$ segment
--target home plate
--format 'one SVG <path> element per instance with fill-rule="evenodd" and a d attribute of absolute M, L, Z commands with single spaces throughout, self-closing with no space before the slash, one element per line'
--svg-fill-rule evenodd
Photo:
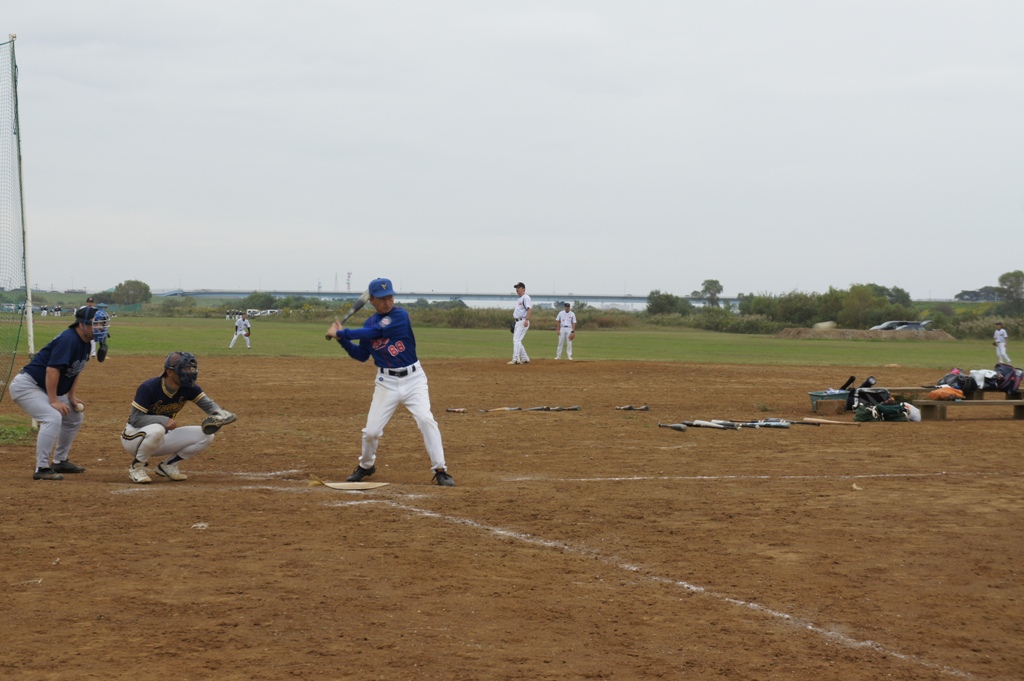
<path fill-rule="evenodd" d="M 365 490 L 378 488 L 390 484 L 385 482 L 327 482 L 314 475 L 310 474 L 311 480 L 308 486 L 323 485 L 332 489 L 345 490 Z"/>

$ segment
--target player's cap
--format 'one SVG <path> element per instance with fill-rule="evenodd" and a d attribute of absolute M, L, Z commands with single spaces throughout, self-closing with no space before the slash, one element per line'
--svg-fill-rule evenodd
<path fill-rule="evenodd" d="M 94 302 L 94 301 L 93 297 L 88 297 L 86 300 L 87 303 L 90 303 Z"/>
<path fill-rule="evenodd" d="M 519 282 L 514 285 L 514 288 L 526 288 L 524 283 L 523 282 Z"/>
<path fill-rule="evenodd" d="M 393 295 L 395 294 L 392 283 L 388 278 L 377 278 L 370 282 L 368 289 L 370 295 L 376 298 L 380 298 Z"/>
<path fill-rule="evenodd" d="M 565 302 L 564 305 L 567 308 L 571 307 L 571 304 L 569 302 Z"/>
<path fill-rule="evenodd" d="M 91 322 L 96 315 L 100 310 L 97 308 L 86 306 L 82 306 L 76 309 L 75 316 L 76 321 L 68 327 L 72 328 L 80 322 Z"/>
<path fill-rule="evenodd" d="M 995 325 L 1000 326 L 1002 326 L 1002 322 L 1001 321 L 997 321 L 996 320 Z"/>

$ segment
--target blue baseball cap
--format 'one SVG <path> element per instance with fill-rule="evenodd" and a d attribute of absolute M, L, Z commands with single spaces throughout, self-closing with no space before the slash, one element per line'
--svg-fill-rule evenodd
<path fill-rule="evenodd" d="M 392 283 L 388 278 L 377 278 L 370 282 L 368 289 L 370 295 L 376 298 L 380 298 L 396 294 L 395 293 Z"/>

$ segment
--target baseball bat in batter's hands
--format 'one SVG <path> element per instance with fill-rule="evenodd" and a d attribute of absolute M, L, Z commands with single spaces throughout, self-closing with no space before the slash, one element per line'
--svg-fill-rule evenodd
<path fill-rule="evenodd" d="M 350 309 L 339 322 L 343 323 L 346 321 L 362 308 L 368 301 L 370 296 L 369 291 L 364 291 L 354 303 Z"/>

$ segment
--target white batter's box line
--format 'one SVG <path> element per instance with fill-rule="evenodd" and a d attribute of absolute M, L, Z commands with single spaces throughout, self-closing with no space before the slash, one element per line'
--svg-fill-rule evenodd
<path fill-rule="evenodd" d="M 778 610 L 753 602 L 735 598 L 692 583 L 653 574 L 651 570 L 635 565 L 622 562 L 617 558 L 604 555 L 595 550 L 556 540 L 546 539 L 533 535 L 484 524 L 471 519 L 452 516 L 427 509 L 411 506 L 391 500 L 369 499 L 362 501 L 340 502 L 327 502 L 326 506 L 345 506 L 357 504 L 382 504 L 414 514 L 483 531 L 500 538 L 511 539 L 527 544 L 553 549 L 566 553 L 593 557 L 609 566 L 635 574 L 654 583 L 684 589 L 697 595 L 709 597 L 732 606 L 742 608 L 812 633 L 849 648 L 869 650 L 948 675 L 963 678 L 975 678 L 970 673 L 899 651 L 872 640 L 857 639 Z"/>
<path fill-rule="evenodd" d="M 944 472 L 914 473 L 841 474 L 823 475 L 711 475 L 685 476 L 638 476 L 570 478 L 516 477 L 507 479 L 512 482 L 521 482 L 544 481 L 558 483 L 587 482 L 671 481 L 708 481 L 755 480 L 760 481 L 783 480 L 847 480 L 862 479 L 939 478 L 949 476 L 978 477 L 1024 477 L 1024 472 L 991 471 Z"/>

